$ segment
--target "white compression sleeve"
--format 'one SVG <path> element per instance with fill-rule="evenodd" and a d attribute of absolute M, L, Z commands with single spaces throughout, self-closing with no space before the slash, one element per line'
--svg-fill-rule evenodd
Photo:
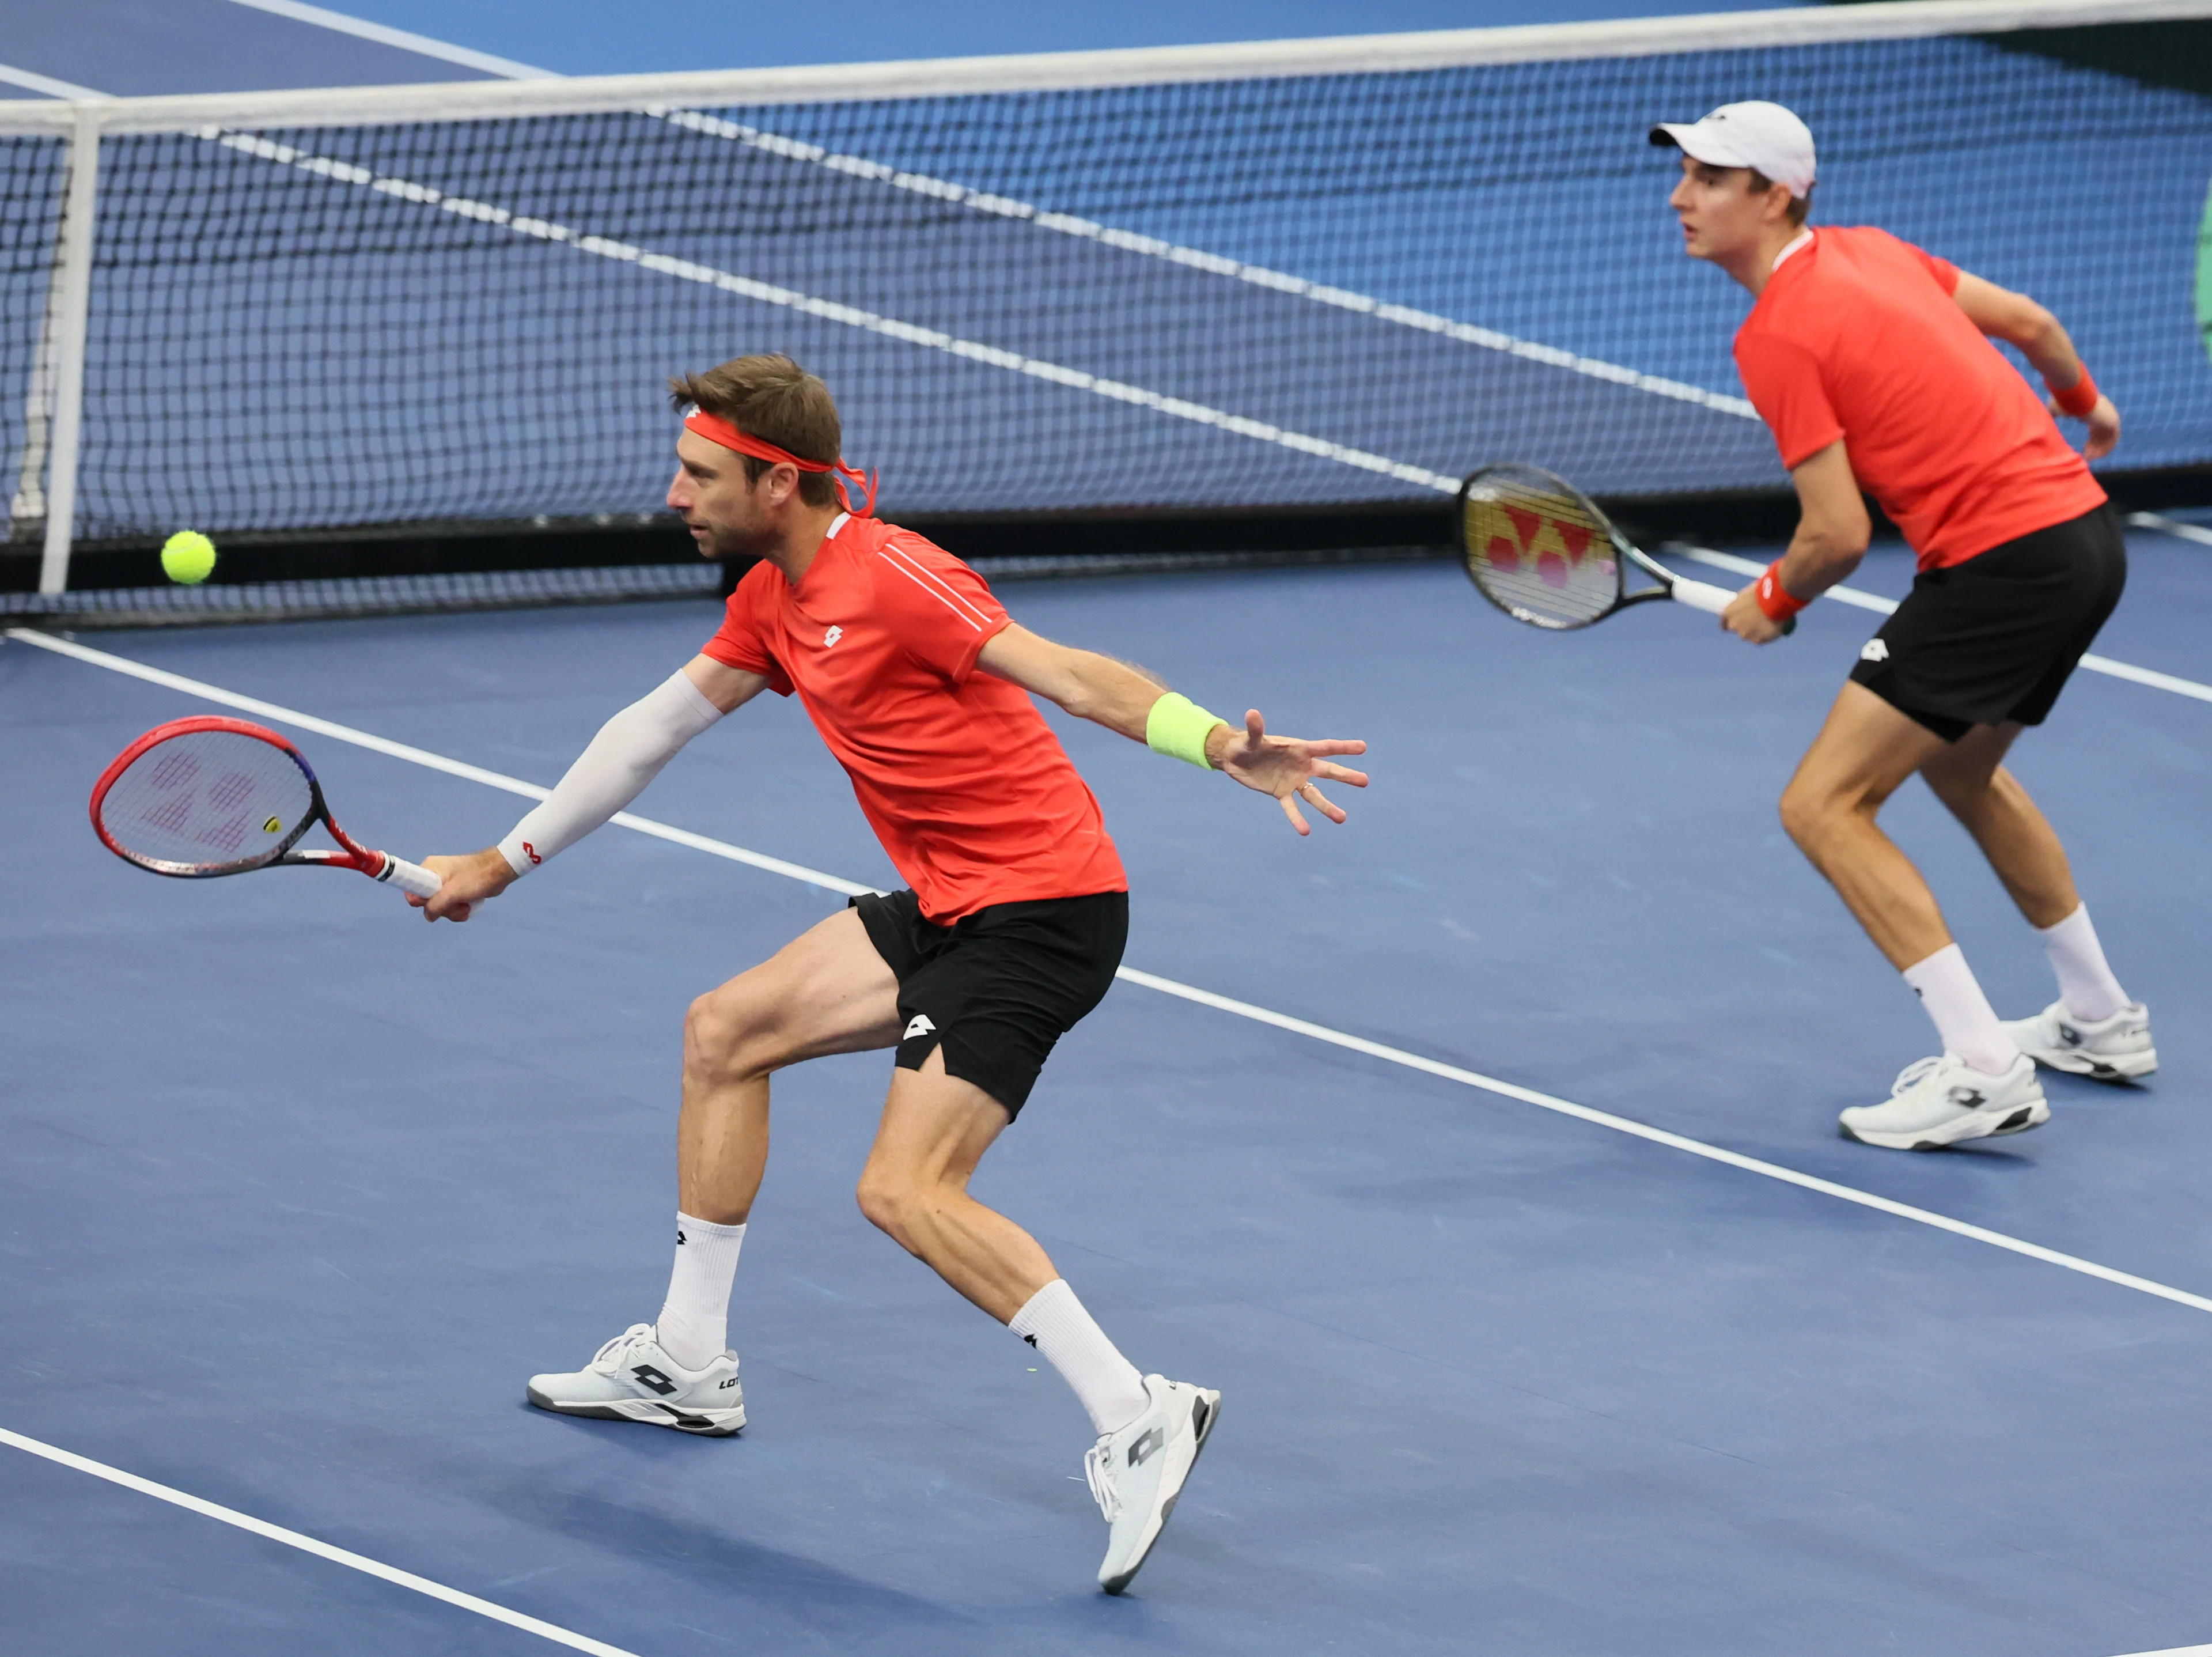
<path fill-rule="evenodd" d="M 684 746 L 723 716 L 681 669 L 649 694 L 610 718 L 546 799 L 526 815 L 498 847 L 518 876 L 596 830 L 634 800 Z"/>

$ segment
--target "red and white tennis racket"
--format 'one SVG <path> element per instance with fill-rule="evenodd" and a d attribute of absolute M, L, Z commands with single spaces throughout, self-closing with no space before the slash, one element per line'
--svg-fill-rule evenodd
<path fill-rule="evenodd" d="M 441 889 L 441 877 L 416 864 L 358 844 L 333 821 L 307 759 L 282 734 L 251 722 L 222 716 L 196 716 L 170 722 L 145 733 L 115 758 L 96 783 L 89 801 L 92 822 L 103 844 L 125 861 L 157 874 L 189 879 L 222 876 L 276 865 L 317 865 L 352 869 L 427 899 Z M 322 823 L 340 850 L 297 850 L 297 843 L 318 820 Z"/>

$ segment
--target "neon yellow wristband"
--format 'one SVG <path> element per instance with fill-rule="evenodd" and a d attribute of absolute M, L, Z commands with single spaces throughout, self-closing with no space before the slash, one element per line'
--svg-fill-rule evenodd
<path fill-rule="evenodd" d="M 1206 742 L 1212 728 L 1227 722 L 1196 705 L 1182 694 L 1170 691 L 1161 696 L 1152 706 L 1147 720 L 1146 737 L 1147 746 L 1155 752 L 1182 759 L 1206 770 L 1214 769 L 1206 753 Z"/>

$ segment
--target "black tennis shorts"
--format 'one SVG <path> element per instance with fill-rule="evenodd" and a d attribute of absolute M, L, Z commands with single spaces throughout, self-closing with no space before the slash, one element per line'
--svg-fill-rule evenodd
<path fill-rule="evenodd" d="M 1126 946 L 1129 904 L 1126 891 L 992 905 L 946 927 L 922 918 L 916 893 L 909 890 L 852 899 L 872 943 L 898 979 L 897 1011 L 905 1032 L 895 1052 L 897 1067 L 918 1071 L 933 1049 L 943 1048 L 946 1074 L 974 1083 L 1006 1108 L 1010 1120 L 1018 1115 L 1057 1039 L 1097 1006 L 1110 986 Z"/>
<path fill-rule="evenodd" d="M 2127 578 L 2124 547 L 2116 514 L 2108 503 L 2079 517 L 2001 544 L 1961 564 L 1919 573 L 1908 596 L 1863 650 L 1850 677 L 1947 741 L 1954 741 L 1974 725 L 2013 721 L 2029 726 L 2043 723 L 2072 672 L 2119 600 Z"/>

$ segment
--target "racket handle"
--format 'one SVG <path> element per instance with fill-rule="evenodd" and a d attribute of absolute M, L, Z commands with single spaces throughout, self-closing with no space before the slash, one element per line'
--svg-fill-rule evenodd
<path fill-rule="evenodd" d="M 1723 613 L 1737 595 L 1735 592 L 1717 586 L 1688 578 L 1677 578 L 1670 588 L 1673 599 L 1699 611 L 1716 615 Z"/>
<path fill-rule="evenodd" d="M 386 868 L 374 878 L 393 884 L 409 893 L 426 899 L 435 895 L 443 886 L 442 877 L 430 870 L 386 853 Z"/>
<path fill-rule="evenodd" d="M 1717 615 L 1723 613 L 1737 595 L 1735 592 L 1711 584 L 1678 576 L 1670 590 L 1672 598 L 1695 609 Z M 1784 636 L 1793 634 L 1796 625 L 1796 617 L 1791 616 L 1781 623 Z"/>

